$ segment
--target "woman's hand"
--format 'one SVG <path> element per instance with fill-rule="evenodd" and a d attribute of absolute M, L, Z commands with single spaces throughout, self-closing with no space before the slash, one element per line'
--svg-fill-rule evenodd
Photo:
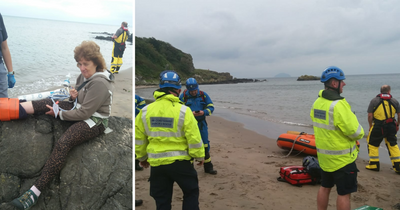
<path fill-rule="evenodd" d="M 48 105 L 45 106 L 51 110 L 45 113 L 46 114 L 50 115 L 54 117 L 55 115 L 54 111 L 52 106 Z"/>
<path fill-rule="evenodd" d="M 70 91 L 70 96 L 72 100 L 75 100 L 76 99 L 78 95 L 78 91 L 72 87 L 71 86 L 72 89 Z"/>

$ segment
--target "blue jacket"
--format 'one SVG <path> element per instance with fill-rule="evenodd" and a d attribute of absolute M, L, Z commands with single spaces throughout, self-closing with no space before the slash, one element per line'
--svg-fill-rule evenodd
<path fill-rule="evenodd" d="M 190 107 L 192 111 L 197 111 L 202 110 L 204 113 L 204 115 L 195 118 L 199 121 L 205 120 L 206 115 L 207 116 L 211 116 L 214 110 L 214 106 L 212 101 L 208 94 L 205 92 L 198 90 L 197 95 L 195 96 L 190 95 L 189 91 L 188 90 L 184 90 L 184 92 L 180 95 L 179 99 L 183 102 L 184 102 L 186 106 Z M 202 97 L 200 93 L 203 93 L 203 97 Z"/>
<path fill-rule="evenodd" d="M 146 106 L 146 103 L 144 99 L 139 96 L 135 94 L 135 117 L 137 116 L 142 108 Z"/>
<path fill-rule="evenodd" d="M 183 102 L 184 102 L 186 106 L 190 107 L 192 111 L 197 111 L 202 110 L 205 114 L 202 116 L 195 117 L 198 122 L 198 125 L 203 143 L 207 152 L 210 150 L 208 135 L 208 129 L 206 120 L 206 116 L 210 116 L 213 112 L 214 110 L 214 106 L 212 101 L 208 94 L 197 89 L 198 91 L 197 95 L 195 96 L 191 96 L 188 90 L 186 90 L 180 95 L 179 99 Z"/>

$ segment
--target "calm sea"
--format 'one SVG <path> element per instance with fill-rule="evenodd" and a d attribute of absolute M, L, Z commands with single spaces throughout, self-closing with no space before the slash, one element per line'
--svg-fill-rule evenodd
<path fill-rule="evenodd" d="M 201 85 L 200 89 L 208 93 L 213 101 L 216 108 L 214 114 L 217 116 L 222 115 L 226 118 L 229 118 L 229 113 L 253 117 L 263 121 L 271 122 L 278 125 L 289 126 L 293 129 L 300 131 L 312 132 L 312 122 L 309 116 L 311 106 L 318 96 L 319 90 L 323 89 L 323 84 L 319 81 L 296 81 L 297 77 L 292 77 L 288 78 L 267 78 L 267 82 L 230 84 L 212 85 Z M 384 84 L 391 85 L 393 98 L 400 100 L 400 74 L 382 74 L 380 75 L 350 75 L 346 76 L 344 91 L 341 95 L 346 98 L 364 129 L 368 129 L 367 110 L 370 100 L 380 92 L 380 87 Z M 136 94 L 140 95 L 146 98 L 152 98 L 152 93 L 156 88 L 147 88 L 143 89 L 136 89 Z M 234 121 L 240 121 L 239 119 Z"/>
<path fill-rule="evenodd" d="M 14 88 L 9 89 L 9 97 L 15 97 L 26 94 L 42 92 L 46 90 L 53 90 L 61 86 L 68 73 L 71 73 L 71 84 L 75 83 L 76 79 L 80 72 L 76 65 L 73 52 L 75 47 L 85 40 L 91 40 L 96 42 L 100 47 L 103 56 L 109 69 L 111 65 L 111 56 L 113 43 L 110 41 L 95 39 L 95 36 L 108 36 L 103 34 L 94 34 L 103 32 L 114 33 L 121 25 L 106 25 L 50 20 L 3 16 L 4 22 L 9 36 L 7 40 L 11 53 L 14 71 L 17 82 Z M 124 54 L 123 64 L 121 70 L 133 67 L 133 46 L 131 42 L 127 42 L 127 47 Z"/>
<path fill-rule="evenodd" d="M 309 116 L 311 107 L 313 103 L 318 97 L 319 90 L 323 89 L 323 84 L 319 81 L 296 81 L 297 77 L 289 78 L 266 78 L 268 82 L 212 85 L 200 85 L 200 89 L 208 93 L 213 101 L 215 108 L 214 115 L 243 124 L 245 128 L 255 131 L 273 139 L 277 139 L 279 135 L 288 131 L 301 131 L 309 133 L 313 133 L 312 122 Z M 380 87 L 385 84 L 391 85 L 391 93 L 393 97 L 400 101 L 400 74 L 381 74 L 377 75 L 346 75 L 346 85 L 341 96 L 345 97 L 367 134 L 369 127 L 367 119 L 367 110 L 370 100 L 380 93 Z M 156 88 L 145 88 L 143 89 L 136 89 L 135 93 L 145 98 L 153 99 L 152 94 Z M 363 159 L 368 160 L 368 155 L 366 143 L 366 139 L 360 140 L 361 146 L 359 156 Z M 380 152 L 381 161 L 390 165 L 390 160 L 387 154 L 387 151 L 382 142 Z"/>

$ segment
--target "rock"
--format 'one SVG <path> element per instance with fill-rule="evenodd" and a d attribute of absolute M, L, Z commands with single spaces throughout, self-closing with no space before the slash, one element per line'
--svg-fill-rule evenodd
<path fill-rule="evenodd" d="M 298 77 L 297 81 L 301 81 L 316 80 L 320 80 L 320 77 L 309 75 L 303 75 L 299 77 Z"/>
<path fill-rule="evenodd" d="M 118 209 L 124 210 L 132 209 L 132 120 L 118 117 L 110 117 L 109 125 L 114 131 L 108 134 L 104 134 L 75 147 L 69 152 L 66 163 L 60 174 L 55 177 L 39 198 L 38 203 L 31 209 L 74 210 L 84 210 L 91 209 L 95 210 Z M 0 122 L 0 209 L 15 209 L 7 203 L 19 196 L 31 187 L 38 178 L 45 163 L 51 153 L 54 144 L 73 123 L 55 119 L 47 115 L 34 115 L 22 120 L 16 120 L 8 122 Z"/>

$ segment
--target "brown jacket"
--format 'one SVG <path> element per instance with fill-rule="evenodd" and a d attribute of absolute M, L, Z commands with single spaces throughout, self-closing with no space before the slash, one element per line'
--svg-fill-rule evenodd
<path fill-rule="evenodd" d="M 106 72 L 96 72 L 93 76 L 88 79 L 86 79 L 81 75 L 78 76 L 76 83 L 76 88 L 80 86 L 84 82 L 88 80 L 89 81 L 78 93 L 77 107 L 73 110 L 60 112 L 60 116 L 61 120 L 72 121 L 78 121 L 85 120 L 91 128 L 94 125 L 92 120 L 88 118 L 92 116 L 104 119 L 109 117 L 111 113 L 111 109 L 113 93 L 113 80 L 112 76 L 109 72 L 105 71 Z"/>

